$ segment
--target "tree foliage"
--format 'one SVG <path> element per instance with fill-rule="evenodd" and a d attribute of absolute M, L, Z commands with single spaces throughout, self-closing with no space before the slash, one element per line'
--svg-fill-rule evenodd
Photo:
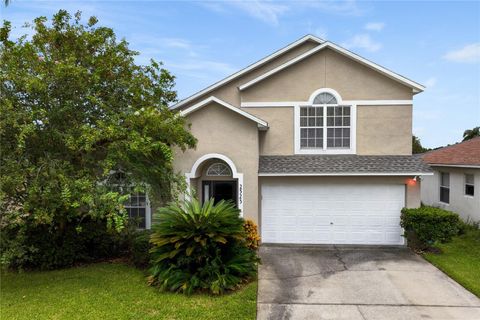
<path fill-rule="evenodd" d="M 461 141 L 466 141 L 480 136 L 480 128 L 478 125 L 477 127 L 473 127 L 475 128 L 465 130 L 463 134 L 463 140 Z"/>
<path fill-rule="evenodd" d="M 30 40 L 26 35 L 14 41 L 10 39 L 10 23 L 5 21 L 0 31 L 0 68 L 1 90 L 0 101 L 1 175 L 0 204 L 2 208 L 0 220 L 2 247 L 2 260 L 7 263 L 13 259 L 29 259 L 29 254 L 38 249 L 27 240 L 33 229 L 47 227 L 49 234 L 59 237 L 67 225 L 81 232 L 83 220 L 105 221 L 109 229 L 122 230 L 126 219 L 122 205 L 125 197 L 111 190 L 106 182 L 111 171 L 120 169 L 128 173 L 132 185 L 149 185 L 150 191 L 167 199 L 180 181 L 172 169 L 173 148 L 185 149 L 195 146 L 195 139 L 186 128 L 184 119 L 168 109 L 168 105 L 176 99 L 173 76 L 154 61 L 144 66 L 135 63 L 137 52 L 130 50 L 125 40 L 117 40 L 112 28 L 98 26 L 96 17 L 91 17 L 85 25 L 81 21 L 81 15 L 78 11 L 73 17 L 61 9 L 50 22 L 44 17 L 36 18 L 30 27 L 35 31 Z"/>
<path fill-rule="evenodd" d="M 413 135 L 412 136 L 412 153 L 414 154 L 423 153 L 430 150 L 430 149 L 422 147 L 420 139 L 417 136 Z"/>

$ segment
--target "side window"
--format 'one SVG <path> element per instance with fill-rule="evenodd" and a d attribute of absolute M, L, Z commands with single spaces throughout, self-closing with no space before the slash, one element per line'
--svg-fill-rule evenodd
<path fill-rule="evenodd" d="M 449 203 L 450 180 L 450 178 L 449 173 L 441 172 L 440 175 L 440 201 L 444 203 Z"/>
<path fill-rule="evenodd" d="M 138 228 L 145 229 L 146 227 L 147 201 L 145 192 L 137 192 L 131 191 L 129 200 L 124 205 L 128 213 L 130 219 L 134 220 L 138 224 Z"/>
<path fill-rule="evenodd" d="M 132 187 L 127 174 L 121 171 L 118 171 L 111 174 L 108 181 L 112 189 L 124 195 L 129 195 L 129 199 L 123 204 L 125 208 L 131 221 L 137 224 L 137 227 L 143 229 L 150 228 L 150 209 L 146 193 L 144 192 L 137 191 Z"/>
<path fill-rule="evenodd" d="M 472 196 L 474 196 L 475 190 L 474 179 L 474 175 L 472 174 L 465 174 L 465 188 L 464 186 L 465 195 Z"/>

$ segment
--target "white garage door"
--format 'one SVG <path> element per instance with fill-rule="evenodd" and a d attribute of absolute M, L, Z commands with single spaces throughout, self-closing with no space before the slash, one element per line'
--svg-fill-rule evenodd
<path fill-rule="evenodd" d="M 354 184 L 320 183 L 310 184 L 298 183 L 294 184 L 269 181 L 262 183 L 262 242 L 267 243 L 329 244 L 363 244 L 386 245 L 400 245 L 404 243 L 404 239 L 401 235 L 403 231 L 399 225 L 400 219 L 400 211 L 404 205 L 405 189 L 404 185 L 380 184 Z"/>

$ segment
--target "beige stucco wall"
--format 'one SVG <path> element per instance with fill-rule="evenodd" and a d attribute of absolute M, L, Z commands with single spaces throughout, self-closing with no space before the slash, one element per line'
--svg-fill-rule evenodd
<path fill-rule="evenodd" d="M 357 154 L 362 155 L 411 155 L 412 149 L 412 105 L 401 105 L 397 106 L 357 106 L 357 127 L 356 132 L 357 136 Z"/>
<path fill-rule="evenodd" d="M 444 208 L 444 209 L 458 213 L 465 221 L 480 221 L 480 169 L 476 168 L 465 168 L 443 167 L 433 167 L 434 171 L 434 175 L 430 176 L 424 176 L 421 191 L 421 199 L 424 204 Z M 440 202 L 440 172 L 446 172 L 450 173 L 450 204 L 445 204 Z M 474 197 L 466 196 L 464 191 L 465 185 L 465 174 L 474 174 Z"/>
<path fill-rule="evenodd" d="M 216 104 L 217 103 L 213 103 L 188 115 L 187 119 L 191 124 L 191 132 L 199 140 L 196 149 L 183 152 L 177 150 L 175 154 L 174 167 L 176 171 L 183 174 L 191 171 L 192 167 L 197 160 L 204 155 L 212 153 L 218 153 L 226 156 L 233 161 L 239 173 L 243 173 L 243 202 L 244 216 L 256 220 L 258 213 L 258 179 L 257 175 L 259 154 L 258 149 L 258 129 L 256 123 L 234 112 Z M 193 181 L 193 185 L 197 185 L 199 181 Z"/>
<path fill-rule="evenodd" d="M 294 154 L 294 109 L 290 107 L 280 107 L 278 108 L 243 108 L 243 110 L 252 114 L 268 122 L 269 126 L 268 130 L 260 133 L 260 155 L 290 155 Z"/>
<path fill-rule="evenodd" d="M 261 199 L 261 185 L 265 182 L 272 182 L 279 183 L 283 185 L 296 184 L 302 183 L 329 184 L 333 183 L 342 184 L 390 184 L 405 185 L 405 206 L 411 208 L 415 208 L 420 206 L 420 181 L 413 182 L 411 177 L 390 176 L 388 177 L 354 177 L 339 176 L 335 177 L 259 177 L 259 199 Z M 261 215 L 261 201 L 259 201 L 259 211 Z M 261 223 L 261 217 L 260 215 L 257 220 Z"/>
<path fill-rule="evenodd" d="M 329 49 L 324 49 L 301 61 L 253 85 L 242 92 L 242 102 L 292 101 L 306 101 L 314 91 L 320 88 L 332 88 L 340 94 L 343 100 L 412 100 L 412 89 L 377 72 L 355 61 Z"/>

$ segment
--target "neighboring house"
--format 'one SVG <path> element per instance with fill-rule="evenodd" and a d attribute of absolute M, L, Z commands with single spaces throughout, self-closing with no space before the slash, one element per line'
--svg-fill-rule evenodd
<path fill-rule="evenodd" d="M 433 176 L 426 177 L 422 180 L 421 193 L 421 199 L 424 204 L 440 207 L 458 213 L 465 221 L 480 221 L 480 136 L 467 141 L 428 152 L 423 155 L 424 161 L 430 164 L 434 172 Z"/>
<path fill-rule="evenodd" d="M 432 173 L 419 157 L 411 156 L 413 95 L 424 90 L 423 86 L 359 56 L 333 43 L 311 36 L 305 36 L 297 41 L 238 72 L 195 94 L 172 107 L 187 117 L 192 133 L 199 140 L 196 149 L 176 152 L 175 169 L 185 175 L 189 189 L 195 189 L 201 201 L 211 197 L 217 199 L 233 199 L 244 217 L 259 223 L 263 243 L 366 244 L 403 244 L 402 230 L 399 225 L 401 207 L 418 207 L 420 203 L 420 175 Z"/>

